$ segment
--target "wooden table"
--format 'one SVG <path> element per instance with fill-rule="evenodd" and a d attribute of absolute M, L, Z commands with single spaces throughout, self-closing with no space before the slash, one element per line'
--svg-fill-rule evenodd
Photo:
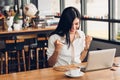
<path fill-rule="evenodd" d="M 0 80 L 120 80 L 120 67 L 113 67 L 117 70 L 115 71 L 113 71 L 109 69 L 100 70 L 96 71 L 86 72 L 83 76 L 74 78 L 72 78 L 65 76 L 64 72 L 65 73 L 66 72 L 58 71 L 57 71 L 52 68 L 48 68 L 35 70 L 23 72 L 14 73 L 10 74 L 0 75 Z M 69 67 L 67 66 L 66 66 L 67 68 Z M 120 57 L 119 60 L 120 62 Z"/>

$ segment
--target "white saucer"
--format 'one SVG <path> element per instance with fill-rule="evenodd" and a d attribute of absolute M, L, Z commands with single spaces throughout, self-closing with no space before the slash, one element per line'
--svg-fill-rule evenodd
<path fill-rule="evenodd" d="M 77 75 L 71 75 L 69 71 L 65 72 L 65 75 L 69 77 L 79 77 L 85 75 L 83 74 L 85 73 L 81 72 Z"/>

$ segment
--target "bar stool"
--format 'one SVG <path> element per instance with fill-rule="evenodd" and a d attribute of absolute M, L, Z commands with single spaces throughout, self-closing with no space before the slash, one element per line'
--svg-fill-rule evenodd
<path fill-rule="evenodd" d="M 30 68 L 35 66 L 32 62 L 32 66 L 31 64 L 31 61 L 34 61 L 36 57 L 34 53 L 36 53 L 37 44 L 35 38 L 32 43 L 29 44 L 28 55 L 28 70 L 32 69 Z M 30 38 L 30 40 L 31 40 L 31 39 Z"/>
<path fill-rule="evenodd" d="M 3 66 L 4 58 L 4 53 L 5 47 L 4 40 L 0 40 L 0 74 L 3 74 L 4 72 L 4 64 Z"/>
<path fill-rule="evenodd" d="M 34 44 L 37 43 L 35 41 L 37 36 L 35 35 L 37 34 L 32 34 L 30 35 L 23 35 L 17 36 L 17 39 L 24 39 L 25 41 L 24 48 L 26 55 L 26 60 L 27 58 L 26 65 L 28 66 L 27 69 L 30 70 L 30 65 L 31 67 L 30 63 L 31 57 L 33 60 L 33 56 L 30 56 L 34 53 L 32 53 Z"/>
<path fill-rule="evenodd" d="M 45 67 L 46 59 L 45 61 L 46 57 L 45 52 L 46 52 L 48 43 L 48 39 L 46 35 L 44 34 L 41 34 L 37 35 L 37 37 L 35 43 L 29 45 L 29 53 L 28 62 L 29 60 L 28 65 L 28 70 L 32 69 L 31 68 L 31 60 L 33 60 L 33 56 L 35 58 L 36 62 L 36 68 L 39 69 L 39 63 L 41 62 L 42 63 L 42 67 Z M 36 55 L 34 55 L 35 52 Z"/>
<path fill-rule="evenodd" d="M 4 68 L 3 63 L 4 59 L 3 61 L 4 57 L 4 53 L 3 52 L 5 51 L 0 49 L 1 50 L 0 55 L 0 74 L 3 74 L 4 70 L 2 69 Z"/>
<path fill-rule="evenodd" d="M 36 42 L 35 43 L 36 39 L 36 36 L 37 38 L 36 34 L 32 34 L 30 35 L 23 35 L 17 36 L 17 39 L 21 39 L 21 38 L 25 40 L 24 51 L 25 49 L 26 56 L 26 60 L 27 64 L 25 65 L 27 65 L 27 69 L 30 70 L 31 66 L 30 62 L 31 64 L 31 60 L 33 60 L 33 49 L 34 45 Z M 35 50 L 35 49 L 34 48 L 34 50 Z M 32 64 L 32 66 L 33 66 L 33 65 Z"/>
<path fill-rule="evenodd" d="M 36 65 L 38 70 L 39 68 L 39 63 L 41 62 L 44 68 L 45 66 L 46 68 L 46 60 L 47 62 L 46 56 L 46 52 L 48 45 L 48 37 L 44 34 L 40 35 L 42 34 L 38 35 L 37 39 L 37 43 L 36 56 Z M 41 56 L 40 57 L 40 55 L 41 55 Z"/>
<path fill-rule="evenodd" d="M 7 46 L 5 48 L 6 50 L 5 50 L 5 60 L 7 61 L 5 63 L 6 63 L 6 73 L 8 73 L 9 70 L 8 69 L 9 66 L 8 66 L 8 63 L 9 63 L 9 58 L 8 58 L 8 54 L 10 54 L 10 52 L 17 52 L 17 61 L 18 61 L 18 71 L 20 71 L 21 70 L 20 64 L 22 64 L 20 63 L 20 50 L 22 52 L 22 60 L 23 60 L 24 69 L 26 71 L 25 53 L 24 53 L 24 39 L 17 39 L 17 40 L 5 40 L 5 45 Z M 11 54 L 12 54 L 12 53 Z"/>

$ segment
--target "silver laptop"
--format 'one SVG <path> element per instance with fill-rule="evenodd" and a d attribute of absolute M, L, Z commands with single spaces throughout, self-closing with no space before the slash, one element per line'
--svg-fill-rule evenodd
<path fill-rule="evenodd" d="M 110 68 L 112 67 L 115 55 L 116 51 L 116 48 L 112 48 L 114 49 L 109 49 L 99 50 L 93 51 L 89 51 L 88 57 L 87 64 L 84 68 L 81 68 L 82 71 L 90 71 L 103 69 Z"/>

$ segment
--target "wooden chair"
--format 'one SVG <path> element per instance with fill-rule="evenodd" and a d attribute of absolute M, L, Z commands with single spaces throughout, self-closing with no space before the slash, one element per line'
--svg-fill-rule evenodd
<path fill-rule="evenodd" d="M 35 40 L 33 44 L 32 42 L 29 46 L 28 53 L 28 70 L 30 70 L 32 65 L 32 67 L 36 65 L 32 63 L 31 65 L 31 60 L 34 61 L 35 61 L 35 57 L 37 56 L 35 56 L 37 45 L 36 41 Z"/>
<path fill-rule="evenodd" d="M 48 40 L 45 34 L 39 34 L 38 36 L 37 34 L 36 43 L 30 45 L 30 49 L 29 50 L 30 52 L 29 57 L 29 61 L 28 59 L 29 63 L 28 62 L 29 66 L 28 64 L 29 69 L 28 67 L 29 71 L 30 69 L 31 62 L 30 62 L 32 58 L 31 59 L 31 54 L 32 54 L 35 56 L 36 60 L 36 68 L 39 69 L 39 64 L 40 66 L 39 62 L 40 64 L 41 62 L 41 68 L 45 67 L 46 59 L 45 61 L 46 57 L 45 53 L 47 48 L 48 42 L 47 43 Z M 33 50 L 35 54 L 36 52 L 36 55 L 33 54 L 33 52 Z"/>
<path fill-rule="evenodd" d="M 36 50 L 36 46 L 37 46 L 35 41 L 37 36 L 35 35 L 37 34 L 32 34 L 30 35 L 23 35 L 17 36 L 17 39 L 24 39 L 25 40 L 25 44 L 24 49 L 26 54 L 27 52 L 26 57 L 27 61 L 25 62 L 28 64 L 25 64 L 29 66 L 27 67 L 29 71 L 31 67 L 30 63 L 31 61 L 32 58 L 33 60 L 33 56 L 30 55 L 33 55 L 33 51 Z M 35 49 L 34 50 L 34 48 L 35 48 Z"/>
<path fill-rule="evenodd" d="M 20 50 L 22 53 L 22 58 L 25 72 L 26 70 L 26 64 L 25 59 L 24 46 L 24 39 L 20 39 L 16 40 L 5 40 L 6 47 L 5 48 L 5 54 L 6 68 L 6 72 L 7 74 L 9 70 L 8 69 L 9 65 L 8 67 L 9 59 L 8 53 L 9 54 L 13 54 L 9 52 L 17 52 L 17 56 L 18 66 L 18 71 L 20 71 L 21 70 L 20 65 L 21 64 L 20 61 Z"/>
<path fill-rule="evenodd" d="M 5 47 L 4 40 L 0 40 L 0 74 L 3 74 L 4 72 L 4 64 L 3 66 L 4 58 L 4 53 Z"/>
<path fill-rule="evenodd" d="M 29 45 L 29 49 L 28 52 L 29 50 L 28 54 L 29 52 L 28 59 L 28 70 L 30 70 L 32 66 L 33 66 L 35 65 L 31 65 L 34 63 L 31 64 L 32 59 L 34 61 L 35 59 L 36 63 L 36 68 L 39 69 L 39 65 L 41 65 L 38 63 L 42 63 L 42 66 L 40 67 L 45 67 L 45 65 L 46 61 L 45 63 L 46 59 L 45 61 L 46 57 L 45 59 L 46 55 L 45 54 L 47 47 L 48 42 L 47 44 L 47 38 L 45 34 L 40 34 L 38 35 L 37 36 L 35 42 Z M 30 40 L 31 40 L 31 39 L 30 38 Z"/>
<path fill-rule="evenodd" d="M 38 70 L 39 68 L 40 63 L 39 65 L 40 61 L 42 63 L 42 67 L 46 67 L 46 60 L 47 62 L 46 57 L 46 52 L 48 45 L 48 37 L 44 34 L 40 35 L 38 35 L 37 39 L 37 43 L 36 56 L 36 65 Z"/>
<path fill-rule="evenodd" d="M 4 70 L 3 71 L 4 68 L 3 63 L 4 59 L 3 61 L 4 57 L 4 53 L 2 52 L 5 52 L 0 49 L 1 50 L 0 55 L 0 74 L 3 74 Z"/>

